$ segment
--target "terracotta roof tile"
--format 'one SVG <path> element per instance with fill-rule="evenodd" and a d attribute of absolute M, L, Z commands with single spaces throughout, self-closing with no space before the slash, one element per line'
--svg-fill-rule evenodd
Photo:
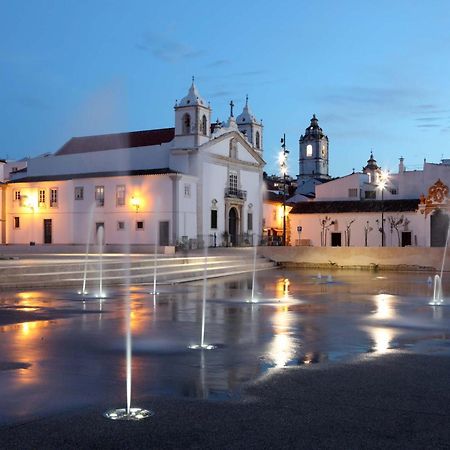
<path fill-rule="evenodd" d="M 58 155 L 65 155 L 82 153 L 117 149 L 160 145 L 163 143 L 170 142 L 174 137 L 175 128 L 166 128 L 160 129 L 139 131 L 120 133 L 80 137 L 73 137 L 61 147 L 55 154 Z"/>

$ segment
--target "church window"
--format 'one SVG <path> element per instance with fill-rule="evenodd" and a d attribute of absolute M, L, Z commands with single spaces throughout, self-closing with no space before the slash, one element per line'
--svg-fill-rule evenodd
<path fill-rule="evenodd" d="M 190 134 L 191 124 L 191 119 L 189 114 L 185 114 L 183 117 L 182 122 L 183 120 L 183 134 Z"/>
<path fill-rule="evenodd" d="M 230 194 L 237 194 L 238 184 L 238 177 L 237 172 L 233 171 L 229 173 L 229 186 Z"/>
<path fill-rule="evenodd" d="M 50 207 L 58 207 L 58 190 L 57 188 L 54 188 L 50 189 Z"/>
<path fill-rule="evenodd" d="M 260 135 L 259 131 L 256 131 L 255 138 L 255 145 L 257 149 L 260 149 Z"/>
<path fill-rule="evenodd" d="M 217 210 L 213 209 L 212 211 L 211 209 L 211 229 L 217 229 Z"/>
<path fill-rule="evenodd" d="M 125 186 L 123 185 L 120 185 L 116 186 L 116 205 L 119 206 L 124 206 L 125 204 Z"/>
<path fill-rule="evenodd" d="M 39 205 L 45 206 L 46 196 L 46 190 L 44 189 L 40 189 L 39 192 Z"/>
<path fill-rule="evenodd" d="M 311 157 L 313 153 L 312 145 L 310 144 L 308 144 L 306 148 L 306 155 L 307 157 Z"/>
<path fill-rule="evenodd" d="M 100 207 L 103 207 L 104 205 L 104 186 L 95 186 L 95 197 L 96 205 Z"/>
<path fill-rule="evenodd" d="M 202 123 L 201 130 L 202 134 L 206 136 L 207 134 L 207 119 L 205 115 L 203 115 L 202 119 Z"/>
<path fill-rule="evenodd" d="M 84 190 L 83 186 L 76 186 L 74 189 L 74 196 L 75 200 L 83 200 L 84 196 Z"/>

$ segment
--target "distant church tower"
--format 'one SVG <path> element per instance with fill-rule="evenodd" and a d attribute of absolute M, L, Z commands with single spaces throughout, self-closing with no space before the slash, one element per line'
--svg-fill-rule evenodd
<path fill-rule="evenodd" d="M 300 137 L 299 144 L 300 149 L 299 156 L 299 175 L 298 179 L 299 183 L 311 180 L 322 182 L 328 181 L 330 177 L 328 172 L 329 168 L 328 149 L 328 138 L 318 124 L 318 120 L 314 114 L 310 122 L 310 126 L 305 129 L 305 134 Z"/>
<path fill-rule="evenodd" d="M 175 147 L 182 148 L 188 148 L 197 147 L 210 140 L 211 130 L 211 109 L 207 103 L 203 100 L 198 91 L 193 78 L 192 83 L 187 95 L 175 104 Z"/>
<path fill-rule="evenodd" d="M 244 134 L 247 140 L 260 155 L 263 150 L 262 130 L 263 126 L 261 122 L 258 122 L 255 117 L 252 113 L 248 105 L 248 97 L 247 95 L 245 105 L 241 114 L 237 117 L 236 121 L 239 131 Z"/>

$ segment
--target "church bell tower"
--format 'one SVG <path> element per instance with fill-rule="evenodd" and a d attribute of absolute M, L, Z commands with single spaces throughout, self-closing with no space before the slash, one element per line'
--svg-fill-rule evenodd
<path fill-rule="evenodd" d="M 326 181 L 330 179 L 328 171 L 329 170 L 328 145 L 328 138 L 323 132 L 322 128 L 319 126 L 317 116 L 316 118 L 315 113 L 310 121 L 310 125 L 305 130 L 305 134 L 300 137 L 299 144 L 300 149 L 299 156 L 299 182 L 313 179 L 319 181 Z"/>

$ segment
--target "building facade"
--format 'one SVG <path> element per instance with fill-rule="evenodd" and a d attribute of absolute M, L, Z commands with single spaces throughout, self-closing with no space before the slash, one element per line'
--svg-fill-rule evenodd
<path fill-rule="evenodd" d="M 247 99 L 243 112 L 235 119 L 232 105 L 228 121 L 211 123 L 211 107 L 200 95 L 193 80 L 187 95 L 174 105 L 174 127 L 170 128 L 104 135 L 72 138 L 55 153 L 29 159 L 24 167 L 13 172 L 3 187 L 4 243 L 17 244 L 31 243 L 42 244 L 82 244 L 96 241 L 100 227 L 105 244 L 147 245 L 157 243 L 161 245 L 240 245 L 252 243 L 249 237 L 260 232 L 262 225 L 263 128 L 250 111 Z"/>

